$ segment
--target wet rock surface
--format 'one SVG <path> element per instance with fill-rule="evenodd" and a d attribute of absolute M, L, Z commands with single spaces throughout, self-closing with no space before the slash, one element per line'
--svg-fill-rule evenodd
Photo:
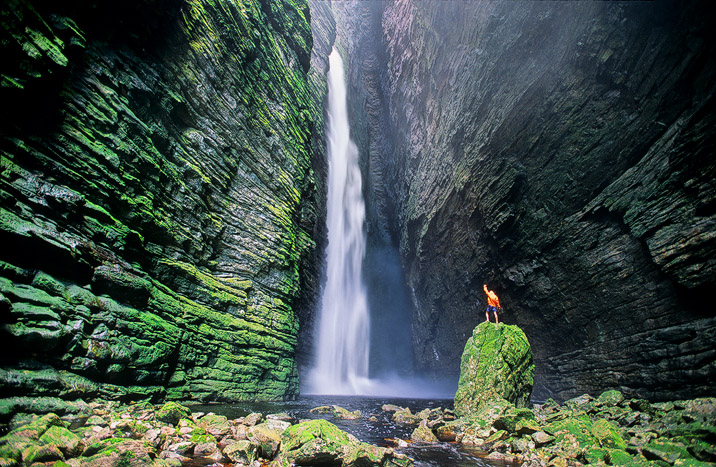
<path fill-rule="evenodd" d="M 524 466 L 597 464 L 604 465 L 707 465 L 716 461 L 715 438 L 716 416 L 716 400 L 709 398 L 653 404 L 645 400 L 625 398 L 619 391 L 610 390 L 596 398 L 584 395 L 559 405 L 550 399 L 544 404 L 534 406 L 530 409 L 517 409 L 510 404 L 496 403 L 467 418 L 452 422 L 458 432 L 456 439 L 460 442 L 479 446 L 493 454 L 492 458 L 510 458 Z M 505 423 L 506 419 L 511 420 L 518 423 Z"/>
<path fill-rule="evenodd" d="M 3 317 L 2 338 L 15 350 L 4 357 L 0 371 L 0 391 L 16 409 L 45 402 L 49 409 L 80 397 L 222 400 L 291 398 L 298 394 L 298 374 L 295 360 L 299 323 L 296 308 L 318 277 L 313 238 L 319 215 L 316 182 L 322 162 L 321 147 L 310 140 L 322 117 L 321 99 L 309 88 L 308 69 L 312 42 L 307 4 L 303 1 L 183 2 L 168 0 L 113 5 L 85 2 L 62 4 L 40 1 L 10 2 L 2 7 L 2 89 L 0 203 L 0 308 Z"/>
<path fill-rule="evenodd" d="M 256 423 L 264 418 L 262 414 L 254 414 L 234 420 L 211 413 L 193 413 L 187 408 L 173 402 L 158 407 L 146 403 L 127 405 L 95 402 L 91 404 L 91 416 L 69 417 L 65 421 L 55 414 L 18 417 L 12 423 L 10 433 L 0 438 L 0 464 L 9 466 L 61 462 L 72 467 L 93 466 L 146 466 L 163 467 L 187 465 L 193 462 L 230 462 L 232 466 L 255 466 L 322 465 L 380 467 L 408 467 L 413 464 L 411 459 L 388 448 L 363 443 L 326 420 L 318 419 L 295 424 L 281 421 L 271 415 L 266 415 L 264 423 Z M 181 419 L 166 421 L 166 413 L 183 415 Z M 248 440 L 236 435 L 242 432 L 249 432 Z"/>
<path fill-rule="evenodd" d="M 457 374 L 461 348 L 485 310 L 484 282 L 497 292 L 505 311 L 502 320 L 522 327 L 533 346 L 536 369 L 534 395 L 541 401 L 551 396 L 561 400 L 618 386 L 626 393 L 656 400 L 711 395 L 714 375 L 716 319 L 704 306 L 714 301 L 714 158 L 714 83 L 713 42 L 708 40 L 714 6 L 663 1 L 633 4 L 586 3 L 400 1 L 388 3 L 340 2 L 348 24 L 358 24 L 384 41 L 362 42 L 347 48 L 355 75 L 365 76 L 354 103 L 368 120 L 361 139 L 367 160 L 368 206 L 373 206 L 374 226 L 382 227 L 400 251 L 414 305 L 412 328 L 416 364 L 421 370 Z M 388 68 L 374 69 L 382 60 Z"/>

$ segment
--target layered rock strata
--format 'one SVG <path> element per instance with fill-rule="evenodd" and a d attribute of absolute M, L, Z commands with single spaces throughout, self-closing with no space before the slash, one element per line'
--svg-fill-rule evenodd
<path fill-rule="evenodd" d="M 301 277 L 301 268 L 311 274 L 313 235 L 317 221 L 316 192 L 311 137 L 321 113 L 315 111 L 307 76 L 312 45 L 308 5 L 302 1 L 137 1 L 108 6 L 87 2 L 60 4 L 38 0 L 34 2 L 10 1 L 1 14 L 3 41 L 0 203 L 0 303 L 6 347 L 0 372 L 3 396 L 168 398 L 203 400 L 272 399 L 294 397 L 298 391 L 298 375 L 294 357 L 299 327 L 295 306 L 302 284 L 312 284 L 312 278 Z"/>
<path fill-rule="evenodd" d="M 484 282 L 497 292 L 506 311 L 503 319 L 524 329 L 534 349 L 536 368 L 534 398 L 561 398 L 618 387 L 626 393 L 656 400 L 712 394 L 716 368 L 716 320 L 713 314 L 716 238 L 716 165 L 714 161 L 714 42 L 707 40 L 714 12 L 712 5 L 682 5 L 668 1 L 629 4 L 589 3 L 399 1 L 373 6 L 382 9 L 382 48 L 387 68 L 381 84 L 389 115 L 380 115 L 387 144 L 379 153 L 381 179 L 396 213 L 385 222 L 394 225 L 415 308 L 412 327 L 416 364 L 423 370 L 456 374 L 462 345 L 485 309 Z"/>

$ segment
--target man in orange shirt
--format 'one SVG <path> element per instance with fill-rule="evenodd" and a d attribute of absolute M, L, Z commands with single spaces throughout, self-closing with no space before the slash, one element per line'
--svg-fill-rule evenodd
<path fill-rule="evenodd" d="M 497 313 L 499 308 L 501 310 L 499 299 L 496 294 L 492 291 L 488 289 L 486 284 L 484 284 L 483 289 L 487 296 L 487 298 L 486 321 L 489 322 L 489 312 L 492 311 L 494 315 L 496 323 L 499 323 L 498 315 Z"/>

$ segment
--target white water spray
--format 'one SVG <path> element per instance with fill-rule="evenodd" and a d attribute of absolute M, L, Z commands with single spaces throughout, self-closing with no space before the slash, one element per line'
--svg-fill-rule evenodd
<path fill-rule="evenodd" d="M 350 137 L 347 109 L 346 89 L 343 62 L 335 47 L 329 57 L 327 133 L 328 171 L 327 219 L 328 233 L 327 260 L 327 275 L 322 297 L 316 351 L 316 365 L 310 373 L 308 392 L 322 394 L 365 394 L 370 383 L 368 379 L 369 364 L 370 322 L 366 292 L 362 277 L 362 263 L 365 255 L 366 237 L 364 229 L 365 217 L 365 205 L 362 192 L 362 179 L 358 161 L 358 149 Z"/>

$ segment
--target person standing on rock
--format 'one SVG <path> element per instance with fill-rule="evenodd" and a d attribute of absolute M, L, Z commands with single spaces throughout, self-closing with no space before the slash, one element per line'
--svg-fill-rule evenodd
<path fill-rule="evenodd" d="M 489 322 L 489 312 L 492 311 L 494 315 L 496 324 L 499 323 L 498 314 L 498 309 L 501 310 L 498 296 L 496 295 L 494 291 L 488 289 L 486 284 L 484 284 L 483 287 L 485 294 L 486 292 L 487 298 L 486 321 Z"/>

